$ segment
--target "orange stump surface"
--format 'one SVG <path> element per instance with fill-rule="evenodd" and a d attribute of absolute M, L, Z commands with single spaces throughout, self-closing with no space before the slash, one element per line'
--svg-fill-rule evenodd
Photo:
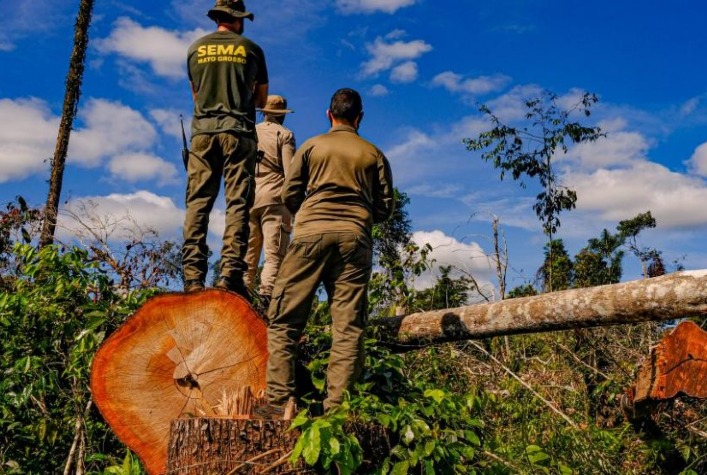
<path fill-rule="evenodd" d="M 689 320 L 681 323 L 669 333 L 652 349 L 650 357 L 640 368 L 634 387 L 633 403 L 637 403 L 646 400 L 667 400 L 682 394 L 698 398 L 707 398 L 707 333 L 694 323 Z"/>
<path fill-rule="evenodd" d="M 171 420 L 186 416 L 210 416 L 224 394 L 249 386 L 255 394 L 265 388 L 265 369 L 268 355 L 267 350 L 266 324 L 243 298 L 233 293 L 219 290 L 208 290 L 191 294 L 175 293 L 160 295 L 150 299 L 103 343 L 94 359 L 91 376 L 91 388 L 95 403 L 120 440 L 136 453 L 149 473 L 154 475 L 165 473 Z"/>

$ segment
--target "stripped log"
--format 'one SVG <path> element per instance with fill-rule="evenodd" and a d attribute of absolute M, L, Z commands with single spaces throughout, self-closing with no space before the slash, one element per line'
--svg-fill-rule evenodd
<path fill-rule="evenodd" d="M 692 316 L 707 316 L 707 270 L 684 272 L 618 284 L 568 290 L 497 302 L 435 311 L 427 311 L 378 321 L 383 341 L 400 350 L 405 350 L 409 345 L 414 347 L 447 342 L 516 334 L 542 332 L 652 321 L 666 321 Z"/>

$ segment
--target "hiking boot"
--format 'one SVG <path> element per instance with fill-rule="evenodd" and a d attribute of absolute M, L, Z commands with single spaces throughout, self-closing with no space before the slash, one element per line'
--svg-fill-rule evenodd
<path fill-rule="evenodd" d="M 244 298 L 250 303 L 253 303 L 248 290 L 242 279 L 237 279 L 224 277 L 220 277 L 214 286 L 216 288 L 222 290 L 230 291 L 238 294 Z"/>
<path fill-rule="evenodd" d="M 201 291 L 205 289 L 203 282 L 199 280 L 187 280 L 184 285 L 184 292 L 187 293 L 191 293 Z"/>

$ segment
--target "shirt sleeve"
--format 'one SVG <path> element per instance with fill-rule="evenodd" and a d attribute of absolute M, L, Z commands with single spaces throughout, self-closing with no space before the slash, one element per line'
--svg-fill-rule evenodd
<path fill-rule="evenodd" d="M 281 194 L 282 201 L 292 214 L 296 214 L 304 200 L 308 181 L 308 170 L 306 160 L 307 147 L 303 147 L 294 154 L 289 169 L 289 173 L 286 173 L 285 180 Z"/>
<path fill-rule="evenodd" d="M 295 153 L 296 146 L 294 134 L 292 132 L 288 132 L 283 135 L 281 147 L 281 154 L 282 164 L 284 176 L 288 176 L 293 157 Z"/>
<path fill-rule="evenodd" d="M 268 84 L 269 80 L 267 66 L 264 53 L 262 49 L 258 48 L 258 55 L 257 53 L 258 61 L 258 65 L 256 79 L 257 83 L 260 85 Z"/>
<path fill-rule="evenodd" d="M 379 152 L 378 161 L 378 185 L 374 191 L 373 216 L 374 223 L 379 223 L 387 220 L 393 214 L 395 203 L 394 190 L 392 177 L 392 173 L 389 162 L 383 154 Z"/>

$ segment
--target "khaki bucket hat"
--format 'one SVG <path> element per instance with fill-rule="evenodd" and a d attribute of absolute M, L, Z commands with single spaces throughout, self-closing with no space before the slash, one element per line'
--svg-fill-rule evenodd
<path fill-rule="evenodd" d="M 283 97 L 279 95 L 268 95 L 265 106 L 263 108 L 257 109 L 265 114 L 274 115 L 282 115 L 294 112 L 293 110 L 287 109 L 287 100 Z"/>
<path fill-rule="evenodd" d="M 244 2 L 241 0 L 216 0 L 214 8 L 210 9 L 207 14 L 208 17 L 215 21 L 217 19 L 213 16 L 217 12 L 223 12 L 235 18 L 247 18 L 253 21 L 254 17 L 253 13 L 246 11 Z"/>

